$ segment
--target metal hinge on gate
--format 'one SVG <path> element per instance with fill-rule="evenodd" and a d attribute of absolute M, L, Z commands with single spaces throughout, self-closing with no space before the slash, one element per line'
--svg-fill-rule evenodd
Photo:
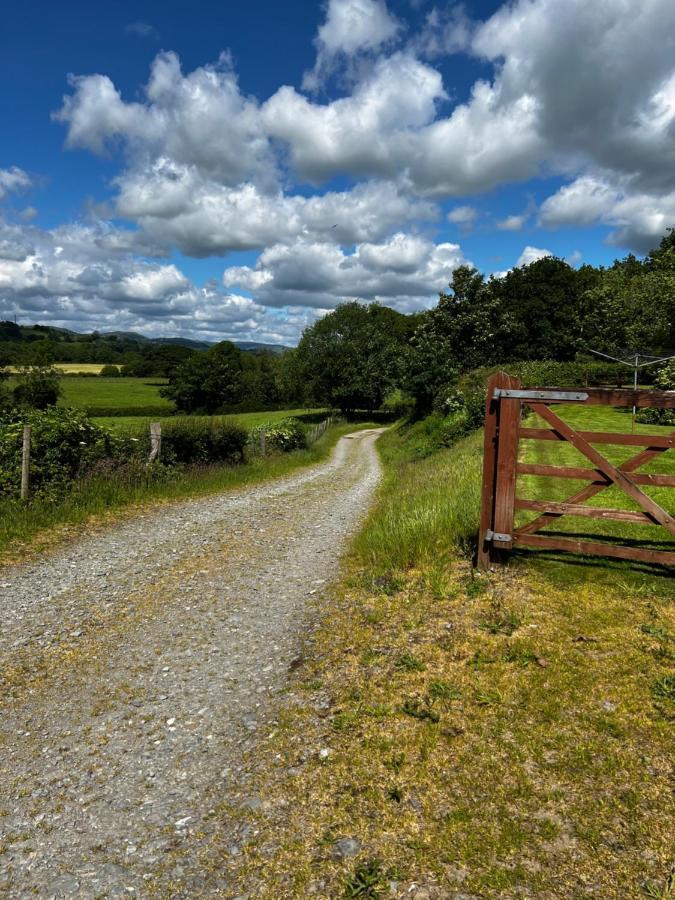
<path fill-rule="evenodd" d="M 495 532 L 491 529 L 487 529 L 485 533 L 485 541 L 490 542 L 494 541 L 499 542 L 511 542 L 513 537 L 509 534 Z"/>
<path fill-rule="evenodd" d="M 534 390 L 512 389 L 495 388 L 493 394 L 493 399 L 509 398 L 527 400 L 559 401 L 563 402 L 578 401 L 584 401 L 588 399 L 588 394 L 584 392 L 558 391 L 550 390 Z"/>

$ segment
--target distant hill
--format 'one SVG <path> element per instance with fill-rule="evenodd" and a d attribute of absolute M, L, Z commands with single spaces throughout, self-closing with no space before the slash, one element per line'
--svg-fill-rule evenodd
<path fill-rule="evenodd" d="M 0 366 L 16 366 L 50 362 L 81 364 L 89 363 L 112 364 L 129 367 L 132 374 L 162 374 L 172 369 L 191 352 L 202 352 L 213 346 L 216 342 L 180 337 L 151 338 L 138 333 L 121 331 L 81 333 L 72 330 L 41 324 L 29 325 L 0 320 Z M 279 354 L 290 348 L 282 346 L 250 341 L 235 341 L 236 346 L 246 353 L 268 353 Z"/>
<path fill-rule="evenodd" d="M 153 338 L 134 332 L 117 331 L 82 333 L 67 329 L 41 324 L 28 325 L 5 321 L 0 321 L 0 344 L 15 343 L 32 343 L 36 341 L 49 341 L 55 344 L 101 344 L 109 346 L 114 343 L 122 345 L 128 350 L 155 345 L 173 345 L 198 351 L 207 349 L 217 342 L 181 337 L 167 337 Z M 285 346 L 251 341 L 232 341 L 244 351 L 266 351 L 274 353 L 280 353 L 290 348 Z"/>

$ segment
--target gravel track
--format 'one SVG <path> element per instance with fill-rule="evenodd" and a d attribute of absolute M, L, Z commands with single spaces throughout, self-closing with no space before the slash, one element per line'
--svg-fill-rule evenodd
<path fill-rule="evenodd" d="M 201 896 L 205 881 L 197 862 L 214 836 L 235 856 L 247 839 L 233 814 L 230 827 L 222 809 L 260 802 L 246 797 L 241 759 L 272 726 L 287 676 L 319 614 L 317 604 L 335 574 L 342 550 L 370 501 L 380 472 L 374 444 L 380 430 L 368 430 L 340 439 L 330 461 L 276 482 L 157 509 L 70 545 L 48 557 L 20 567 L 0 569 L 0 896 L 13 897 Z M 228 897 L 227 883 L 215 887 Z"/>

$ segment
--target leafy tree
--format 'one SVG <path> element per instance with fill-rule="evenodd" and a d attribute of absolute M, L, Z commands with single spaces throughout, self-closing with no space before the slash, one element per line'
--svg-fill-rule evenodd
<path fill-rule="evenodd" d="M 39 366 L 25 367 L 20 369 L 16 377 L 16 384 L 13 390 L 13 400 L 18 405 L 43 410 L 51 406 L 55 406 L 61 393 L 60 375 L 57 369 L 51 366 L 43 365 Z"/>
<path fill-rule="evenodd" d="M 102 367 L 99 373 L 100 377 L 120 377 L 120 370 L 116 365 L 108 364 Z"/>
<path fill-rule="evenodd" d="M 405 371 L 411 327 L 410 318 L 376 303 L 366 305 L 356 302 L 350 302 L 339 306 L 304 332 L 297 350 L 297 358 L 308 387 L 308 393 L 315 401 L 339 408 L 346 412 L 360 409 L 373 410 L 379 408 L 385 396 L 401 383 Z"/>
<path fill-rule="evenodd" d="M 512 269 L 502 279 L 493 279 L 489 286 L 497 301 L 497 314 L 503 323 L 502 334 L 497 344 L 498 361 L 541 359 L 551 358 L 561 361 L 573 359 L 582 342 L 583 324 L 583 309 L 582 296 L 597 283 L 598 271 L 588 265 L 576 270 L 563 260 L 552 257 L 545 257 L 526 266 Z"/>
<path fill-rule="evenodd" d="M 224 341 L 204 352 L 191 355 L 173 372 L 168 385 L 160 390 L 160 394 L 174 402 L 178 410 L 189 413 L 200 412 L 211 414 L 238 403 L 244 399 L 242 373 L 242 353 L 232 342 Z"/>

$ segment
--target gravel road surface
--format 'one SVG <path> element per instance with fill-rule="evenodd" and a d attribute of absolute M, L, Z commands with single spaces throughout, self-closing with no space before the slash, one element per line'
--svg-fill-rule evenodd
<path fill-rule="evenodd" d="M 202 851 L 215 836 L 236 856 L 247 839 L 233 815 L 230 827 L 222 809 L 261 801 L 246 797 L 240 760 L 273 725 L 286 678 L 318 616 L 317 603 L 336 571 L 342 549 L 371 500 L 380 472 L 374 444 L 379 431 L 368 430 L 340 439 L 330 461 L 279 481 L 152 510 L 100 533 L 88 535 L 49 556 L 19 567 L 0 569 L 0 897 L 189 897 L 228 892 L 226 883 L 206 882 L 198 867 Z"/>

